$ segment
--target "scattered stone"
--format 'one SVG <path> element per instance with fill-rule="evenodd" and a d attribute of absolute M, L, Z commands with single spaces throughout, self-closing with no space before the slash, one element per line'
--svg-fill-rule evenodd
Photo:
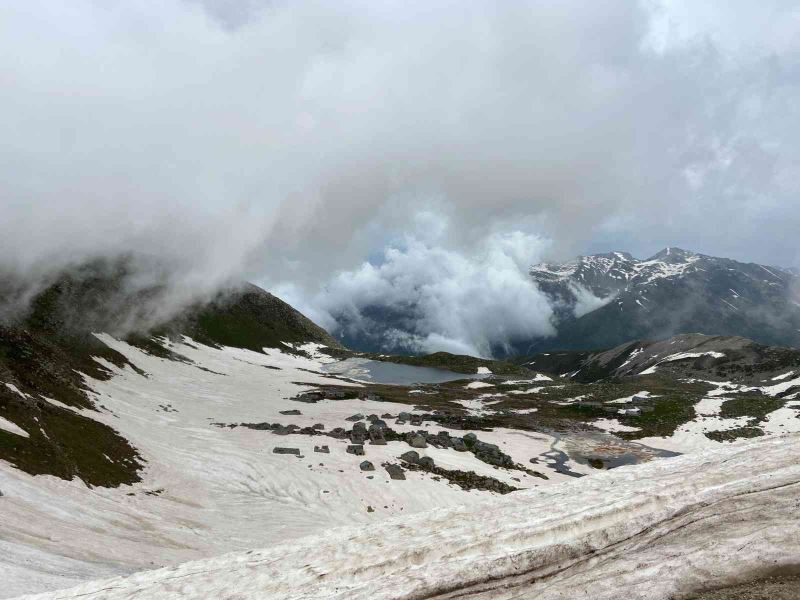
<path fill-rule="evenodd" d="M 346 399 L 347 395 L 347 392 L 340 390 L 330 390 L 325 393 L 325 395 L 328 399 L 337 400 Z"/>
<path fill-rule="evenodd" d="M 356 414 L 344 419 L 347 421 L 353 422 L 360 421 L 364 419 L 364 416 L 361 414 Z"/>
<path fill-rule="evenodd" d="M 376 470 L 372 462 L 366 460 L 360 463 L 360 470 L 363 471 L 372 471 Z"/>
<path fill-rule="evenodd" d="M 314 446 L 314 452 L 330 454 L 329 446 L 327 445 L 323 445 L 319 446 Z"/>
<path fill-rule="evenodd" d="M 455 451 L 460 452 L 464 452 L 468 451 L 468 449 L 462 438 L 452 438 L 452 447 Z"/>
<path fill-rule="evenodd" d="M 300 450 L 296 448 L 278 447 L 273 447 L 273 453 L 278 454 L 289 454 L 293 455 L 300 456 Z"/>
<path fill-rule="evenodd" d="M 412 415 L 410 420 L 410 424 L 413 426 L 421 426 L 423 422 L 423 418 L 420 416 L 416 415 Z"/>
<path fill-rule="evenodd" d="M 344 439 L 347 435 L 347 431 L 341 427 L 337 427 L 330 431 L 329 435 L 335 439 Z"/>
<path fill-rule="evenodd" d="M 394 418 L 392 414 L 388 413 L 385 413 L 381 415 L 382 420 L 383 419 L 389 419 Z"/>
<path fill-rule="evenodd" d="M 361 431 L 366 432 L 367 430 L 366 424 L 363 422 L 357 422 L 353 424 L 353 431 Z"/>
<path fill-rule="evenodd" d="M 404 480 L 406 479 L 403 468 L 398 465 L 390 464 L 385 464 L 384 467 L 387 472 L 392 480 Z"/>
<path fill-rule="evenodd" d="M 408 463 L 413 464 L 417 464 L 421 456 L 415 451 L 408 451 L 400 455 L 400 459 Z"/>
<path fill-rule="evenodd" d="M 435 465 L 434 460 L 430 457 L 424 456 L 420 457 L 417 463 L 419 466 L 427 470 L 432 470 Z"/>
<path fill-rule="evenodd" d="M 323 430 L 325 429 L 325 425 L 320 423 L 319 423 L 312 425 L 312 427 L 311 428 L 315 430 Z"/>
<path fill-rule="evenodd" d="M 417 434 L 409 434 L 407 439 L 407 443 L 413 448 L 427 448 L 427 442 L 424 436 Z"/>
<path fill-rule="evenodd" d="M 347 453 L 358 455 L 365 455 L 364 446 L 361 444 L 352 444 L 347 446 Z"/>
<path fill-rule="evenodd" d="M 353 429 L 349 435 L 350 441 L 354 444 L 362 444 L 366 441 L 367 437 L 366 431 L 362 430 Z"/>
<path fill-rule="evenodd" d="M 369 437 L 371 445 L 386 445 L 387 443 L 386 439 L 383 432 L 383 429 L 374 425 L 369 428 Z"/>
<path fill-rule="evenodd" d="M 308 392 L 302 393 L 292 399 L 292 400 L 307 403 L 316 403 L 323 399 L 324 397 L 322 393 L 317 391 Z"/>
<path fill-rule="evenodd" d="M 368 421 L 373 422 L 377 420 L 378 420 L 378 416 L 375 414 L 371 414 L 366 417 L 367 422 Z"/>
<path fill-rule="evenodd" d="M 285 410 L 279 411 L 280 414 L 285 415 L 291 415 L 293 416 L 302 415 L 301 411 L 296 409 L 293 409 L 289 410 Z"/>
<path fill-rule="evenodd" d="M 370 506 L 367 507 L 367 512 L 370 513 L 374 512 L 374 509 Z"/>
<path fill-rule="evenodd" d="M 409 421 L 411 418 L 411 414 L 407 412 L 400 412 L 398 416 L 398 419 L 404 421 Z"/>

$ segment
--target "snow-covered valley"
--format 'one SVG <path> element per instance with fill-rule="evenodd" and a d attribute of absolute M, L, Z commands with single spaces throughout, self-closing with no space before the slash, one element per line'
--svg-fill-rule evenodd
<path fill-rule="evenodd" d="M 712 451 L 608 471 L 589 478 L 541 489 L 519 492 L 474 505 L 439 509 L 392 519 L 373 525 L 343 528 L 276 547 L 232 554 L 116 579 L 94 582 L 37 598 L 66 600 L 74 598 L 120 600 L 126 599 L 273 598 L 431 598 L 554 599 L 575 598 L 664 600 L 683 597 L 700 590 L 745 582 L 774 572 L 797 570 L 800 553 L 800 512 L 796 511 L 800 476 L 800 434 L 742 442 Z"/>
<path fill-rule="evenodd" d="M 349 424 L 345 419 L 356 413 L 394 413 L 412 410 L 413 405 L 358 399 L 323 401 L 312 405 L 288 399 L 319 384 L 355 385 L 320 374 L 324 357 L 309 358 L 268 349 L 263 354 L 235 348 L 216 349 L 193 342 L 168 344 L 192 363 L 162 359 L 103 334 L 99 338 L 129 358 L 146 376 L 128 367 L 105 365 L 116 373 L 108 381 L 88 381 L 101 412 L 83 412 L 112 426 L 136 447 L 146 462 L 140 483 L 116 488 L 88 487 L 79 480 L 66 481 L 52 476 L 31 476 L 0 461 L 0 508 L 0 568 L 4 581 L 0 597 L 67 586 L 83 580 L 157 567 L 234 550 L 268 546 L 342 525 L 379 523 L 388 516 L 409 514 L 437 507 L 476 503 L 485 500 L 487 493 L 460 489 L 421 472 L 405 471 L 406 480 L 392 480 L 380 463 L 397 461 L 408 445 L 402 442 L 365 446 L 365 457 L 346 453 L 347 441 L 293 434 L 278 436 L 269 431 L 222 427 L 218 422 L 290 422 L 302 427 L 322 423 L 327 430 Z M 525 487 L 548 485 L 571 477 L 550 471 L 548 480 L 495 468 L 476 459 L 474 455 L 430 447 L 418 450 L 444 468 L 467 470 Z M 499 445 L 520 462 L 549 451 L 555 439 L 545 434 L 498 430 L 480 433 L 481 439 Z M 298 448 L 302 457 L 272 453 L 275 447 Z M 359 464 L 366 459 L 375 464 L 375 472 L 361 472 Z M 313 452 L 320 443 L 330 446 L 330 454 Z M 392 424 L 393 429 L 410 431 L 419 427 Z M 587 466 L 571 464 L 579 473 L 592 471 Z M 303 414 L 287 416 L 279 412 L 295 409 Z"/>
<path fill-rule="evenodd" d="M 596 410 L 595 387 L 554 380 L 542 374 L 408 388 L 389 398 L 363 391 L 375 388 L 322 371 L 334 360 L 313 343 L 256 352 L 240 348 L 207 346 L 189 338 L 158 342 L 182 360 L 164 358 L 105 334 L 96 337 L 130 362 L 121 366 L 96 358 L 113 375 L 105 379 L 84 378 L 98 412 L 47 401 L 111 426 L 137 450 L 143 460 L 140 482 L 116 487 L 89 487 L 77 478 L 70 481 L 47 475 L 32 476 L 0 460 L 0 571 L 4 575 L 0 598 L 58 589 L 88 581 L 166 567 L 170 570 L 138 575 L 105 597 L 137 597 L 178 598 L 244 597 L 357 597 L 397 586 L 399 597 L 444 591 L 510 577 L 510 567 L 529 560 L 549 572 L 556 567 L 535 562 L 564 551 L 578 563 L 579 550 L 610 539 L 638 539 L 647 561 L 658 562 L 661 541 L 637 533 L 687 510 L 681 502 L 701 503 L 705 493 L 724 503 L 734 500 L 705 487 L 723 486 L 724 491 L 763 485 L 769 469 L 789 469 L 778 457 L 780 447 L 791 457 L 799 442 L 796 437 L 754 442 L 751 449 L 708 437 L 708 431 L 740 428 L 752 418 L 720 416 L 720 407 L 734 395 L 754 388 L 726 383 L 685 383 L 705 391 L 696 398 L 693 418 L 671 434 L 628 441 L 616 436 L 640 430 L 620 423 L 632 406 L 663 402 L 664 392 L 641 376 L 608 398 L 603 409 L 617 416 L 576 420 L 578 428 L 557 432 L 529 427 L 562 411 L 578 419 L 582 405 Z M 396 434 L 443 429 L 420 406 L 434 401 L 444 393 L 478 428 L 449 431 L 451 436 L 477 435 L 481 443 L 494 444 L 518 467 L 502 468 L 478 459 L 475 453 L 428 445 L 414 450 L 448 472 L 468 473 L 523 490 L 504 495 L 457 485 L 434 472 L 409 467 L 400 457 L 411 449 L 407 441 L 391 439 L 384 444 L 364 444 L 364 456 L 348 453 L 349 439 L 328 436 L 337 427 L 350 429 L 356 416 L 383 417 Z M 642 598 L 649 598 L 632 565 L 632 552 L 573 580 L 555 575 L 546 597 L 554 597 L 588 577 L 601 592 L 608 578 L 623 577 Z M 766 416 L 765 434 L 800 431 L 797 402 L 789 399 Z M 668 493 L 664 491 L 701 463 L 713 470 L 729 451 L 744 471 L 732 480 L 728 470 L 687 481 Z M 763 393 L 792 391 L 793 374 L 772 376 Z M 323 585 L 307 580 L 307 563 L 313 570 L 342 576 Z M 379 548 L 397 567 L 378 567 L 369 562 L 373 547 Z M 697 456 L 662 459 L 660 449 L 681 453 L 702 450 Z M 316 402 L 296 401 L 308 390 L 324 390 Z M 29 432 L 10 422 L 4 432 L 22 437 Z M 484 426 L 501 416 L 519 427 Z M 343 398 L 330 388 L 358 391 L 361 397 Z M 653 460 L 648 464 L 603 471 L 598 468 Z M 294 424 L 294 429 L 265 429 L 260 423 Z M 401 465 L 402 479 L 394 478 L 386 465 Z M 769 537 L 753 542 L 759 552 L 774 541 Z M 696 561 L 712 560 L 698 544 Z M 398 420 L 402 412 L 417 416 L 421 422 Z M 413 561 L 404 554 L 417 546 L 421 550 Z M 171 588 L 175 572 L 185 584 Z M 321 426 L 322 435 L 308 435 L 308 429 Z M 421 576 L 418 565 L 436 568 Z M 347 575 L 346 563 L 360 573 Z M 229 552 L 251 553 L 211 558 Z M 578 572 L 599 561 L 593 557 Z M 297 454 L 274 453 L 281 447 Z M 356 527 L 322 535 L 338 527 Z M 375 470 L 362 470 L 365 459 Z M 175 568 L 186 561 L 208 560 Z M 679 561 L 669 568 L 689 568 Z"/>

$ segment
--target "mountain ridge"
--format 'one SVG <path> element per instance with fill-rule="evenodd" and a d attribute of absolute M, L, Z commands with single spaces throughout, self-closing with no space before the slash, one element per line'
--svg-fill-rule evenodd
<path fill-rule="evenodd" d="M 792 270 L 700 254 L 675 247 L 668 247 L 648 258 L 640 261 L 624 251 L 585 256 L 562 263 L 541 263 L 530 268 L 531 278 L 556 306 L 557 335 L 516 344 L 514 350 L 522 355 L 538 351 L 610 348 L 632 339 L 659 339 L 682 333 L 695 332 L 711 335 L 740 335 L 768 345 L 800 347 L 800 277 Z"/>

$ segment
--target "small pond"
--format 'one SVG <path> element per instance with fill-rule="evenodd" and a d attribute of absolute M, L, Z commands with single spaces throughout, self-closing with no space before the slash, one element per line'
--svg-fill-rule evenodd
<path fill-rule="evenodd" d="M 325 372 L 372 383 L 402 385 L 408 386 L 420 383 L 427 383 L 432 384 L 464 379 L 480 379 L 487 375 L 468 374 L 460 373 L 442 369 L 408 365 L 358 358 L 351 358 L 338 362 L 329 364 L 322 367 Z"/>

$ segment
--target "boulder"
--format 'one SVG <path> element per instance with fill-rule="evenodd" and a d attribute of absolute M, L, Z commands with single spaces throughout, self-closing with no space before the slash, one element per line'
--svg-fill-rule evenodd
<path fill-rule="evenodd" d="M 321 446 L 314 446 L 314 452 L 323 453 L 330 453 L 329 447 L 327 445 L 323 445 Z"/>
<path fill-rule="evenodd" d="M 346 437 L 347 436 L 347 432 L 344 428 L 338 427 L 331 430 L 329 435 L 335 439 L 342 439 Z"/>
<path fill-rule="evenodd" d="M 427 448 L 427 441 L 423 435 L 413 434 L 409 436 L 407 441 L 409 445 L 413 448 Z"/>
<path fill-rule="evenodd" d="M 464 452 L 468 451 L 468 449 L 462 438 L 455 437 L 457 438 L 452 438 L 452 447 L 455 451 L 460 452 Z"/>
<path fill-rule="evenodd" d="M 360 421 L 364 419 L 364 415 L 360 414 L 356 414 L 344 419 L 347 421 L 353 422 Z"/>
<path fill-rule="evenodd" d="M 326 425 L 319 423 L 312 425 L 311 429 L 316 430 L 324 430 Z"/>
<path fill-rule="evenodd" d="M 403 461 L 412 464 L 417 464 L 420 459 L 420 455 L 415 451 L 408 451 L 402 454 L 398 457 Z"/>
<path fill-rule="evenodd" d="M 383 466 L 387 472 L 392 480 L 404 480 L 406 479 L 403 468 L 398 465 L 387 464 Z"/>
<path fill-rule="evenodd" d="M 360 463 L 360 470 L 363 471 L 372 471 L 376 470 L 372 462 L 366 460 Z"/>
<path fill-rule="evenodd" d="M 428 470 L 432 470 L 435 465 L 434 460 L 430 457 L 424 456 L 419 458 L 418 465 L 421 467 Z"/>
<path fill-rule="evenodd" d="M 300 410 L 294 409 L 290 409 L 292 410 L 285 410 L 279 411 L 280 414 L 285 415 L 294 415 L 292 416 L 300 415 L 302 414 Z"/>
<path fill-rule="evenodd" d="M 278 454 L 289 454 L 293 455 L 300 456 L 300 450 L 296 448 L 278 447 L 273 447 L 273 453 Z"/>
<path fill-rule="evenodd" d="M 347 446 L 346 452 L 355 455 L 361 456 L 365 454 L 364 447 L 362 444 L 352 444 Z"/>

